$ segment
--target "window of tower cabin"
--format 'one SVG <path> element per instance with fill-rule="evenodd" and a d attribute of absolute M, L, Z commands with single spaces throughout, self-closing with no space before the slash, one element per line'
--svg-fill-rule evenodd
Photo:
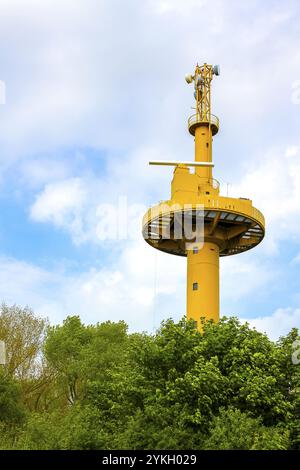
<path fill-rule="evenodd" d="M 193 291 L 198 290 L 198 283 L 196 282 L 194 283 L 193 284 Z"/>

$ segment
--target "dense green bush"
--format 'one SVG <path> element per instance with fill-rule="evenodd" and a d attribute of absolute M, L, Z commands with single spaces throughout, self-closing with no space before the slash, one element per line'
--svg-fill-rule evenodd
<path fill-rule="evenodd" d="M 17 387 L 12 376 L 2 387 L 0 375 L 0 418 L 2 429 L 1 448 L 39 449 L 212 449 L 300 449 L 299 429 L 300 391 L 300 366 L 293 365 L 291 359 L 293 342 L 299 337 L 296 329 L 276 343 L 234 318 L 223 318 L 218 324 L 206 323 L 202 334 L 195 330 L 193 323 L 183 320 L 176 324 L 170 320 L 164 322 L 156 334 L 128 334 L 125 323 L 106 323 L 84 326 L 78 317 L 68 317 L 61 326 L 49 327 L 40 354 L 43 367 L 31 382 L 32 389 L 30 406 L 23 400 L 27 408 L 25 421 L 17 390 L 22 384 L 20 378 Z"/>

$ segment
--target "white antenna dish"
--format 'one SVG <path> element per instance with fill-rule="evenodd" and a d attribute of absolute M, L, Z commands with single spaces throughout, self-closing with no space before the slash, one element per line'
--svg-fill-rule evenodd
<path fill-rule="evenodd" d="M 220 74 L 220 66 L 218 65 L 214 65 L 213 68 L 213 74 L 215 74 L 217 76 L 221 75 Z"/>
<path fill-rule="evenodd" d="M 185 77 L 185 79 L 188 84 L 192 83 L 193 79 L 193 76 L 190 74 L 186 74 Z"/>

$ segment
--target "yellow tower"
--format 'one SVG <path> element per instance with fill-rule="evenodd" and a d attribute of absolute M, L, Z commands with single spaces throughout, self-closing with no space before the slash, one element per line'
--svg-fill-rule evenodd
<path fill-rule="evenodd" d="M 193 75 L 185 75 L 186 82 L 194 84 L 195 112 L 188 120 L 188 129 L 195 142 L 195 157 L 193 162 L 152 161 L 151 165 L 169 165 L 175 167 L 171 187 L 171 198 L 149 209 L 143 219 L 143 236 L 148 243 L 155 248 L 168 253 L 187 257 L 187 318 L 195 321 L 199 329 L 201 329 L 201 319 L 219 321 L 219 258 L 240 253 L 256 246 L 263 239 L 265 231 L 265 222 L 262 213 L 252 205 L 252 201 L 245 198 L 235 198 L 219 196 L 219 182 L 213 178 L 212 171 L 214 164 L 212 160 L 212 142 L 219 129 L 219 119 L 211 113 L 211 83 L 214 75 L 219 76 L 219 67 L 206 64 L 201 66 L 197 65 Z"/>

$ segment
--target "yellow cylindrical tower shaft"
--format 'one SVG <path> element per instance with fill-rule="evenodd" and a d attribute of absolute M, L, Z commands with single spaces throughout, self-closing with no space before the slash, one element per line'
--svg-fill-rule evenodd
<path fill-rule="evenodd" d="M 215 243 L 205 242 L 203 246 L 198 249 L 196 246 L 187 252 L 187 318 L 192 319 L 197 323 L 197 327 L 200 328 L 200 320 L 202 316 L 207 320 L 211 319 L 218 323 L 219 319 L 219 248 Z"/>
<path fill-rule="evenodd" d="M 210 125 L 199 125 L 195 131 L 195 162 L 212 162 L 212 133 Z M 196 174 L 202 178 L 207 178 L 211 183 L 212 175 L 212 167 L 196 167 Z"/>

